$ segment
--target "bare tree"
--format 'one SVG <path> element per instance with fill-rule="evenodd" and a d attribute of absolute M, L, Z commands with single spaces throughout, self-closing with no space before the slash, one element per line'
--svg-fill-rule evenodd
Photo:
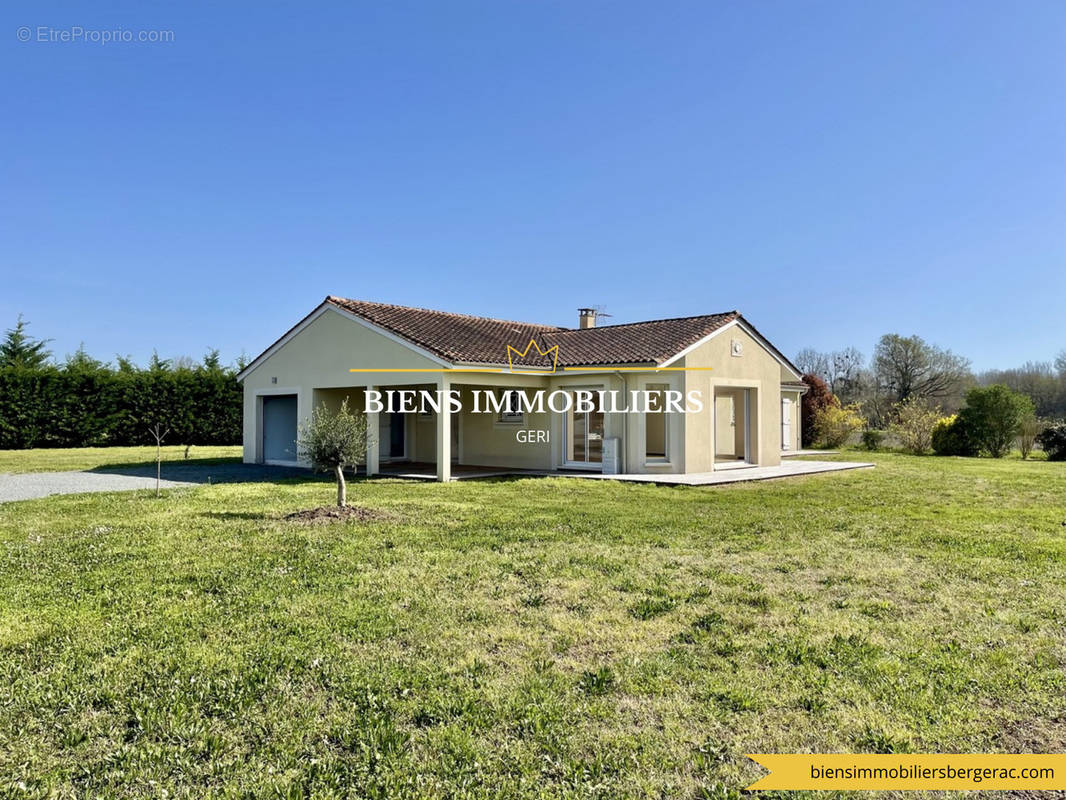
<path fill-rule="evenodd" d="M 814 375 L 829 384 L 830 380 L 830 358 L 828 354 L 820 352 L 808 347 L 803 349 L 797 353 L 794 362 L 802 374 Z"/>
<path fill-rule="evenodd" d="M 829 384 L 833 393 L 850 402 L 858 392 L 859 384 L 865 361 L 863 354 L 856 347 L 850 346 L 831 354 L 831 372 Z"/>
<path fill-rule="evenodd" d="M 803 374 L 812 374 L 824 381 L 832 393 L 836 395 L 846 404 L 862 400 L 863 389 L 867 382 L 864 368 L 865 358 L 857 348 L 850 346 L 841 350 L 830 352 L 822 352 L 806 347 L 798 353 L 795 359 L 795 364 Z"/>
<path fill-rule="evenodd" d="M 912 397 L 928 399 L 941 399 L 958 393 L 966 380 L 971 378 L 968 360 L 951 352 L 928 343 L 918 336 L 903 337 L 897 334 L 885 334 L 879 341 L 874 351 L 873 368 L 880 392 L 888 396 L 893 402 L 900 403 Z"/>
<path fill-rule="evenodd" d="M 154 437 L 157 443 L 157 470 L 156 497 L 160 497 L 161 463 L 161 444 L 165 437 L 170 432 L 169 428 L 165 430 L 161 431 L 161 426 L 158 422 L 148 428 L 149 433 Z"/>

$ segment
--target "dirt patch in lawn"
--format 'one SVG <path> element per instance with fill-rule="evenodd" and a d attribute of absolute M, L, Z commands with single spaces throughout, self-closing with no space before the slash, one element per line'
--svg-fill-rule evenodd
<path fill-rule="evenodd" d="M 339 507 L 335 506 L 329 506 L 299 511 L 285 515 L 282 519 L 287 522 L 310 525 L 315 524 L 324 524 L 348 521 L 366 523 L 393 519 L 394 515 L 384 511 L 356 506 Z"/>
<path fill-rule="evenodd" d="M 1015 753 L 1060 753 L 1066 746 L 1066 717 L 1059 716 L 1011 721 L 1005 725 L 998 736 L 1000 752 Z"/>

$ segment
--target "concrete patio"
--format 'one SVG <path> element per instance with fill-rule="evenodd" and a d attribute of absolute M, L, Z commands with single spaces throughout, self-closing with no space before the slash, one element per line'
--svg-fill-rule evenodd
<path fill-rule="evenodd" d="M 453 465 L 451 481 L 506 477 L 570 477 L 574 478 L 691 486 L 717 485 L 784 478 L 874 467 L 872 463 L 858 462 L 801 461 L 793 460 L 778 466 L 732 469 L 714 472 L 683 474 L 627 474 L 605 475 L 601 473 L 572 470 L 545 471 L 512 469 L 466 465 Z M 395 477 L 419 480 L 436 480 L 436 470 L 432 464 L 405 464 L 382 467 L 381 477 Z"/>

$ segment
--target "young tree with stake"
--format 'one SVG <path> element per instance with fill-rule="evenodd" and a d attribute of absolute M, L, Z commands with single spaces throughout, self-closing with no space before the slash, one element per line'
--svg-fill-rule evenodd
<path fill-rule="evenodd" d="M 161 446 L 163 439 L 169 434 L 170 429 L 163 430 L 161 425 L 157 422 L 152 426 L 148 428 L 148 432 L 154 437 L 157 445 L 157 468 L 156 497 L 158 498 L 160 494 L 161 466 Z"/>
<path fill-rule="evenodd" d="M 337 505 L 342 508 L 347 505 L 346 484 L 343 469 L 356 465 L 365 458 L 368 436 L 366 415 L 348 410 L 348 400 L 346 397 L 337 412 L 331 411 L 324 403 L 317 409 L 313 410 L 310 421 L 301 426 L 298 443 L 299 454 L 310 461 L 316 470 L 325 472 L 333 471 L 337 482 Z"/>

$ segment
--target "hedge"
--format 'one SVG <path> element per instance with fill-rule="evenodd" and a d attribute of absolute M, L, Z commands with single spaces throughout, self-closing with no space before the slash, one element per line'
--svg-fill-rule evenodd
<path fill-rule="evenodd" d="M 50 367 L 40 369 L 0 368 L 0 449 L 129 445 L 154 444 L 147 427 L 157 422 L 170 430 L 166 443 L 188 445 L 229 445 L 241 442 L 242 391 L 232 371 L 223 369 L 129 370 L 72 370 Z"/>

